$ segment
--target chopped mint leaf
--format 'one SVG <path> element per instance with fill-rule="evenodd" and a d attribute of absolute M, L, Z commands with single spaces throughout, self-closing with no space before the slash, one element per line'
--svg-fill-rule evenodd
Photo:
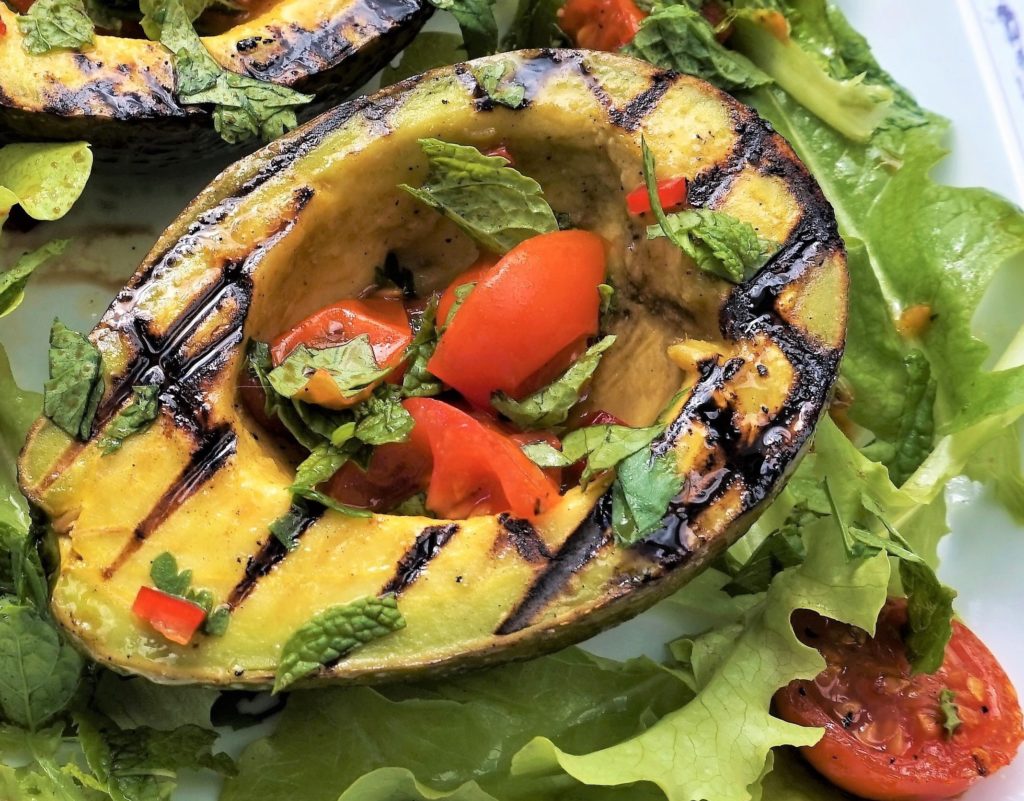
<path fill-rule="evenodd" d="M 656 455 L 649 446 L 633 454 L 620 463 L 612 490 L 612 521 L 616 540 L 622 545 L 634 544 L 655 531 L 660 525 L 668 510 L 670 504 L 682 491 L 686 480 L 676 472 L 674 451 L 670 449 L 664 454 Z"/>
<path fill-rule="evenodd" d="M 742 566 L 732 574 L 731 580 L 721 588 L 730 596 L 751 595 L 767 591 L 774 576 L 786 569 L 800 565 L 804 561 L 806 554 L 798 523 L 790 523 L 787 519 L 787 524 L 773 532 L 760 543 Z M 802 514 L 798 514 L 795 520 L 802 520 Z"/>
<path fill-rule="evenodd" d="M 953 601 L 958 593 L 939 581 L 933 568 L 922 562 L 913 562 L 901 559 L 899 563 L 900 578 L 908 600 L 908 630 L 906 642 L 912 669 L 915 673 L 933 673 L 941 667 L 948 643 L 952 635 Z"/>
<path fill-rule="evenodd" d="M 302 390 L 317 371 L 322 371 L 330 377 L 343 397 L 353 397 L 373 383 L 387 375 L 390 369 L 378 367 L 368 334 L 363 334 L 340 345 L 313 350 L 303 344 L 298 347 L 277 367 L 268 374 L 268 381 L 277 393 L 290 399 Z"/>
<path fill-rule="evenodd" d="M 613 286 L 606 283 L 598 284 L 598 291 L 601 298 L 600 313 L 603 315 L 608 313 L 611 309 L 614 301 L 615 291 Z"/>
<path fill-rule="evenodd" d="M 343 450 L 325 442 L 315 447 L 307 458 L 299 465 L 294 482 L 290 489 L 298 497 L 315 502 L 346 515 L 356 517 L 369 517 L 370 513 L 366 510 L 348 506 L 337 501 L 316 489 L 318 485 L 330 479 L 351 457 L 349 450 Z"/>
<path fill-rule="evenodd" d="M 405 621 L 399 610 L 394 596 L 389 595 L 379 598 L 363 598 L 344 605 L 332 607 L 320 613 L 294 633 L 283 648 L 273 692 L 280 692 L 295 682 L 342 658 L 360 646 L 404 628 Z"/>
<path fill-rule="evenodd" d="M 435 68 L 458 63 L 466 60 L 467 56 L 462 37 L 454 33 L 427 31 L 418 34 L 403 52 L 400 63 L 395 67 L 388 65 L 383 71 L 381 77 L 381 86 L 388 86 L 410 77 L 421 74 Z"/>
<path fill-rule="evenodd" d="M 71 436 L 83 441 L 87 440 L 91 433 L 93 419 L 104 390 L 104 382 L 102 376 L 102 360 L 98 349 L 83 335 L 68 328 L 56 319 L 51 329 L 49 355 L 49 379 L 44 386 L 44 413 L 52 422 Z"/>
<path fill-rule="evenodd" d="M 508 61 L 488 62 L 473 69 L 473 75 L 481 89 L 493 103 L 515 109 L 522 107 L 525 101 L 526 91 L 524 86 L 507 77 L 515 74 L 515 65 Z"/>
<path fill-rule="evenodd" d="M 255 138 L 271 141 L 297 125 L 295 108 L 310 102 L 314 98 L 286 87 L 262 81 L 223 69 L 208 52 L 193 27 L 188 13 L 180 0 L 155 0 L 147 10 L 148 34 L 156 38 L 173 53 L 178 82 L 177 93 L 179 101 L 186 105 L 212 104 L 215 129 L 227 143 L 243 143 Z"/>
<path fill-rule="evenodd" d="M 465 48 L 470 58 L 476 58 L 496 52 L 498 40 L 498 31 L 493 9 L 494 0 L 430 0 L 431 4 L 437 8 L 451 13 L 458 23 L 463 37 Z"/>
<path fill-rule="evenodd" d="M 586 486 L 594 475 L 610 469 L 647 446 L 664 431 L 664 426 L 657 425 L 644 428 L 633 428 L 626 426 L 610 424 L 602 424 L 574 430 L 565 437 L 560 451 L 545 442 L 528 443 L 521 449 L 535 463 L 542 467 L 565 467 L 586 459 L 585 467 L 581 478 L 581 485 Z"/>
<path fill-rule="evenodd" d="M 159 407 L 158 397 L 160 388 L 154 385 L 133 386 L 131 400 L 115 417 L 103 433 L 98 443 L 104 455 L 108 455 L 120 449 L 125 439 L 134 434 L 143 432 L 149 428 L 158 415 Z"/>
<path fill-rule="evenodd" d="M 955 693 L 947 687 L 941 691 L 939 696 L 940 708 L 943 715 L 943 726 L 946 732 L 947 738 L 952 738 L 962 724 L 962 720 L 959 716 L 959 710 L 958 706 L 955 702 Z"/>
<path fill-rule="evenodd" d="M 602 355 L 616 342 L 616 336 L 608 335 L 592 346 L 555 381 L 521 400 L 517 400 L 500 391 L 493 393 L 490 404 L 519 427 L 528 430 L 551 429 L 561 425 L 567 420 L 571 410 L 579 401 L 583 387 L 591 378 L 599 365 Z"/>
<path fill-rule="evenodd" d="M 161 591 L 175 596 L 184 597 L 191 585 L 193 575 L 191 570 L 187 569 L 179 572 L 176 558 L 170 552 L 163 552 L 156 557 L 151 564 L 150 575 L 155 587 Z"/>
<path fill-rule="evenodd" d="M 24 298 L 24 291 L 30 277 L 36 269 L 51 258 L 62 253 L 68 244 L 68 240 L 55 240 L 21 257 L 12 268 L 0 274 L 0 318 L 9 314 L 19 306 Z"/>
<path fill-rule="evenodd" d="M 418 189 L 404 184 L 399 186 L 418 199 L 441 212 L 488 250 L 498 254 L 503 254 L 524 240 L 537 235 L 557 230 L 557 221 L 537 182 L 509 166 L 507 160 L 500 156 L 486 156 L 474 147 L 445 142 L 437 139 L 421 139 L 420 144 L 428 159 L 429 167 L 426 179 Z"/>
<path fill-rule="evenodd" d="M 403 397 L 427 397 L 439 394 L 443 388 L 441 382 L 428 371 L 426 366 L 436 349 L 438 335 L 436 319 L 439 297 L 435 294 L 430 299 L 422 315 L 412 320 L 415 329 L 414 336 L 405 354 L 405 362 L 409 365 L 403 377 L 401 389 Z"/>
<path fill-rule="evenodd" d="M 519 0 L 514 19 L 502 43 L 502 51 L 512 51 L 522 49 L 572 46 L 570 42 L 559 26 L 558 13 L 564 4 L 561 0 Z"/>
<path fill-rule="evenodd" d="M 271 534 L 289 550 L 293 550 L 298 545 L 298 536 L 308 513 L 309 507 L 302 498 L 293 500 L 287 512 L 271 523 L 269 527 Z"/>
<path fill-rule="evenodd" d="M 453 290 L 454 297 L 454 301 L 451 306 L 444 322 L 444 328 L 448 327 L 454 319 L 457 313 L 472 292 L 475 288 L 477 282 L 470 282 L 458 286 Z"/>
<path fill-rule="evenodd" d="M 751 225 L 723 212 L 705 208 L 689 209 L 669 215 L 664 212 L 657 190 L 655 158 L 644 140 L 642 144 L 644 177 L 652 209 L 658 223 L 647 228 L 648 239 L 667 237 L 694 261 L 701 270 L 738 284 L 750 277 L 765 263 L 767 256 L 778 247 L 760 238 Z"/>
<path fill-rule="evenodd" d="M 426 506 L 426 493 L 418 493 L 403 501 L 393 508 L 389 510 L 389 514 L 404 516 L 432 517 Z"/>
<path fill-rule="evenodd" d="M 251 339 L 246 356 L 249 373 L 258 382 L 264 393 L 264 412 L 268 418 L 277 417 L 299 443 L 309 451 L 322 442 L 322 435 L 311 429 L 305 418 L 308 418 L 305 405 L 297 401 L 292 401 L 278 394 L 269 380 L 269 375 L 273 368 L 269 345 Z"/>
<path fill-rule="evenodd" d="M 231 609 L 225 604 L 208 611 L 206 620 L 203 627 L 204 633 L 211 636 L 222 636 L 226 633 L 230 620 Z"/>
<path fill-rule="evenodd" d="M 727 91 L 754 88 L 771 82 L 771 78 L 744 55 L 721 44 L 716 37 L 716 31 L 700 11 L 684 3 L 669 5 L 658 5 L 650 15 L 643 20 L 635 37 L 626 48 L 626 52 L 666 69 L 672 69 L 704 79 Z"/>
<path fill-rule="evenodd" d="M 25 13 L 18 17 L 18 25 L 23 38 L 24 49 L 31 54 L 44 54 L 56 49 L 82 49 L 94 41 L 94 24 L 85 9 L 83 0 L 36 0 Z"/>
<path fill-rule="evenodd" d="M 385 385 L 359 407 L 358 412 L 363 415 L 353 431 L 353 436 L 368 445 L 373 446 L 406 441 L 414 425 L 412 417 L 401 403 L 401 393 L 397 387 Z"/>

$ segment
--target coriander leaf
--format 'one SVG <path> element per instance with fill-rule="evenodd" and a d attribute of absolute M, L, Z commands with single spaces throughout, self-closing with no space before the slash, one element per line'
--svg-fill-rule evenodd
<path fill-rule="evenodd" d="M 83 663 L 77 652 L 62 640 L 57 630 L 37 611 L 8 599 L 0 599 L 0 705 L 6 718 L 17 724 L 34 731 L 69 703 L 77 688 Z"/>
<path fill-rule="evenodd" d="M 296 348 L 281 364 L 270 372 L 267 377 L 274 390 L 282 396 L 291 398 L 303 390 L 317 371 L 323 371 L 333 382 L 343 397 L 349 398 L 355 396 L 371 384 L 387 375 L 391 368 L 379 368 L 375 358 L 368 334 L 363 334 L 340 345 L 314 350 L 302 345 Z"/>
<path fill-rule="evenodd" d="M 458 22 L 469 57 L 474 59 L 495 52 L 497 48 L 498 31 L 493 9 L 494 0 L 429 0 L 434 7 L 451 13 Z"/>
<path fill-rule="evenodd" d="M 84 441 L 89 438 L 95 413 L 103 393 L 104 385 L 101 371 L 102 363 L 99 351 L 85 336 L 68 328 L 58 320 L 54 320 L 50 335 L 49 364 L 50 379 L 44 385 L 44 413 L 52 422 L 71 436 Z"/>
<path fill-rule="evenodd" d="M 359 409 L 361 414 L 365 414 L 354 428 L 353 436 L 368 445 L 374 446 L 390 443 L 403 442 L 407 440 L 414 424 L 412 417 L 402 404 L 400 391 L 396 387 L 386 386 L 369 398 Z"/>
<path fill-rule="evenodd" d="M 616 337 L 610 334 L 592 346 L 555 381 L 521 400 L 517 400 L 500 391 L 493 393 L 490 404 L 519 427 L 526 430 L 551 429 L 561 425 L 566 421 L 572 408 L 579 402 L 582 389 L 591 378 L 599 365 L 602 355 L 615 343 Z"/>
<path fill-rule="evenodd" d="M 643 428 L 633 428 L 621 425 L 603 424 L 571 431 L 563 440 L 561 452 L 545 442 L 531 443 L 523 446 L 522 450 L 533 461 L 541 467 L 567 467 L 585 458 L 586 464 L 580 482 L 585 486 L 595 474 L 610 469 L 647 446 L 666 429 L 659 425 Z"/>
<path fill-rule="evenodd" d="M 482 91 L 493 103 L 513 109 L 521 108 L 525 104 L 526 90 L 524 86 L 511 79 L 515 74 L 515 65 L 508 61 L 487 62 L 481 66 L 473 68 L 472 73 Z M 511 77 L 506 79 L 511 72 Z"/>
<path fill-rule="evenodd" d="M 626 52 L 665 69 L 672 69 L 704 79 L 727 91 L 734 92 L 739 89 L 748 89 L 770 83 L 772 79 L 742 54 L 726 47 L 717 40 L 715 30 L 701 12 L 685 3 L 669 5 L 660 5 L 644 20 L 632 41 L 626 48 Z"/>
<path fill-rule="evenodd" d="M 690 209 L 669 215 L 664 212 L 657 190 L 655 158 L 646 142 L 642 140 L 643 172 L 652 209 L 658 222 L 647 229 L 648 239 L 667 237 L 694 261 L 701 270 L 738 284 L 750 277 L 765 263 L 766 257 L 778 247 L 760 238 L 752 225 L 722 212 L 706 208 Z"/>
<path fill-rule="evenodd" d="M 20 305 L 24 297 L 25 288 L 33 272 L 40 266 L 51 258 L 62 253 L 68 244 L 68 240 L 55 240 L 21 257 L 12 268 L 0 274 L 0 318 L 9 314 Z"/>
<path fill-rule="evenodd" d="M 184 598 L 191 585 L 193 574 L 191 570 L 187 569 L 179 572 L 176 558 L 170 552 L 163 552 L 153 560 L 150 570 L 150 577 L 156 588 L 163 592 Z"/>
<path fill-rule="evenodd" d="M 71 208 L 84 189 L 91 172 L 93 158 L 90 146 L 84 142 L 38 144 L 17 143 L 0 147 L 0 226 L 5 221 L 12 206 L 19 205 L 31 218 L 39 220 L 54 220 L 64 216 Z"/>
<path fill-rule="evenodd" d="M 439 394 L 443 388 L 441 382 L 428 371 L 426 366 L 436 349 L 438 335 L 436 320 L 439 297 L 435 294 L 430 299 L 422 315 L 413 319 L 414 335 L 403 360 L 409 365 L 403 377 L 401 389 L 403 397 L 425 397 Z"/>
<path fill-rule="evenodd" d="M 931 373 L 931 368 L 925 355 L 919 350 L 912 350 L 904 360 L 907 377 L 903 407 L 893 455 L 885 461 L 895 485 L 900 486 L 914 473 L 932 450 L 935 427 L 934 420 L 934 405 L 938 387 Z"/>
<path fill-rule="evenodd" d="M 945 656 L 946 647 L 952 635 L 953 601 L 958 593 L 941 584 L 932 568 L 922 562 L 914 562 L 903 559 L 899 564 L 900 577 L 908 603 L 908 632 L 906 636 L 906 644 L 913 673 L 933 673 L 941 667 Z"/>
<path fill-rule="evenodd" d="M 401 60 L 397 67 L 389 66 L 385 67 L 381 75 L 381 86 L 388 86 L 410 77 L 438 67 L 454 64 L 464 61 L 467 56 L 462 37 L 456 34 L 444 32 L 426 31 L 417 35 L 409 46 L 403 51 Z"/>
<path fill-rule="evenodd" d="M 420 144 L 428 160 L 429 167 L 426 179 L 418 189 L 404 184 L 399 186 L 418 199 L 441 212 L 487 249 L 501 255 L 531 236 L 558 230 L 554 214 L 544 198 L 539 184 L 508 165 L 507 160 L 499 156 L 486 156 L 474 147 L 445 142 L 435 139 L 421 139 Z"/>
<path fill-rule="evenodd" d="M 943 726 L 946 731 L 947 738 L 952 738 L 962 724 L 962 720 L 959 716 L 959 709 L 955 701 L 955 693 L 947 687 L 941 691 L 939 696 L 940 708 L 943 715 Z"/>
<path fill-rule="evenodd" d="M 533 48 L 564 47 L 571 44 L 559 27 L 558 12 L 564 4 L 561 0 L 519 0 L 514 18 L 502 44 L 502 51 L 510 51 Z"/>
<path fill-rule="evenodd" d="M 676 472 L 674 451 L 670 449 L 665 454 L 655 455 L 649 446 L 633 454 L 620 463 L 612 490 L 612 519 L 616 540 L 623 545 L 629 545 L 639 541 L 657 529 L 668 510 L 671 501 L 679 495 L 685 484 L 685 479 Z"/>
<path fill-rule="evenodd" d="M 33 54 L 43 54 L 55 49 L 81 49 L 93 43 L 94 35 L 94 27 L 91 19 L 87 14 L 82 0 L 36 0 L 26 13 L 17 18 L 20 31 L 23 37 L 23 46 L 26 51 Z"/>
<path fill-rule="evenodd" d="M 208 53 L 194 28 L 187 12 L 180 0 L 156 0 L 149 11 L 150 33 L 158 33 L 159 41 L 173 53 L 178 82 L 177 93 L 179 101 L 184 105 L 212 104 L 215 129 L 227 143 L 236 144 L 259 138 L 269 142 L 297 124 L 295 108 L 310 102 L 314 98 L 286 87 L 258 80 L 223 69 Z"/>
<path fill-rule="evenodd" d="M 319 614 L 295 632 L 284 646 L 278 668 L 273 693 L 279 692 L 295 682 L 317 671 L 324 665 L 337 661 L 360 646 L 405 627 L 405 621 L 399 610 L 394 595 L 363 598 L 344 605 L 332 607 Z"/>
<path fill-rule="evenodd" d="M 158 415 L 159 409 L 158 399 L 160 388 L 155 385 L 133 386 L 131 400 L 113 419 L 100 438 L 98 443 L 104 455 L 108 455 L 120 449 L 126 439 L 134 434 L 143 432 L 149 428 Z"/>

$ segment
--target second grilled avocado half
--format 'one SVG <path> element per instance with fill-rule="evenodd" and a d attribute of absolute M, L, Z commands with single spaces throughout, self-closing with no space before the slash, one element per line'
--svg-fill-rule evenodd
<path fill-rule="evenodd" d="M 45 419 L 37 424 L 20 461 L 23 490 L 51 520 L 61 555 L 52 604 L 55 616 L 79 644 L 104 665 L 163 681 L 263 687 L 273 681 L 285 644 L 297 630 L 326 609 L 394 589 L 406 626 L 322 667 L 308 682 L 383 681 L 532 657 L 575 642 L 639 612 L 679 588 L 739 537 L 776 493 L 805 448 L 829 397 L 844 345 L 848 280 L 844 252 L 831 208 L 788 144 L 752 111 L 704 82 L 618 55 L 564 50 L 507 54 L 435 71 L 339 107 L 226 170 L 172 224 L 89 337 L 100 349 L 106 389 L 88 440 L 74 441 Z M 516 155 L 516 169 L 539 180 L 552 207 L 605 239 L 617 303 L 604 326 L 619 339 L 598 368 L 588 403 L 634 422 L 649 423 L 668 407 L 670 424 L 656 447 L 672 455 L 683 486 L 654 535 L 626 548 L 612 536 L 607 480 L 569 490 L 555 507 L 529 523 L 500 514 L 453 521 L 380 514 L 355 519 L 327 509 L 301 521 L 298 547 L 289 551 L 268 534 L 268 526 L 288 510 L 296 462 L 249 416 L 239 398 L 248 339 L 266 340 L 331 300 L 358 295 L 391 252 L 412 269 L 419 287 L 442 287 L 476 258 L 476 245 L 454 225 L 397 187 L 422 181 L 428 164 L 417 141 L 427 136 L 485 148 L 501 143 Z M 642 184 L 641 138 L 657 158 L 659 174 L 687 177 L 691 204 L 725 211 L 781 245 L 763 268 L 743 284 L 733 284 L 702 271 L 666 239 L 647 240 L 646 221 L 626 212 L 625 194 Z M 187 648 L 167 643 L 132 613 L 133 600 L 164 551 L 231 612 L 223 636 L 199 636 Z M 160 384 L 160 413 L 154 425 L 105 457 L 96 441 L 142 377 Z M 475 77 L 495 72 L 517 87 L 515 108 L 495 103 Z M 402 577 L 415 556 L 417 573 Z"/>

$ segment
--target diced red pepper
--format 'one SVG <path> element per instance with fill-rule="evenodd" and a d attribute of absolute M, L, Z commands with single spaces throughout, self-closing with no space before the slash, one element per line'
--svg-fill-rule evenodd
<path fill-rule="evenodd" d="M 182 645 L 187 645 L 206 618 L 206 612 L 199 606 L 182 598 L 165 593 L 159 590 L 144 586 L 139 589 L 132 608 L 136 615 L 149 623 L 151 627 L 172 642 Z"/>
<path fill-rule="evenodd" d="M 663 207 L 666 211 L 678 208 L 686 205 L 688 197 L 688 185 L 685 177 L 667 179 L 657 181 L 657 193 Z M 636 215 L 651 212 L 652 210 L 646 186 L 642 185 L 628 194 L 626 198 L 627 208 L 631 214 Z"/>
<path fill-rule="evenodd" d="M 508 166 L 514 166 L 515 161 L 506 145 L 502 144 L 485 152 L 485 155 L 490 156 L 499 156 L 508 161 Z"/>

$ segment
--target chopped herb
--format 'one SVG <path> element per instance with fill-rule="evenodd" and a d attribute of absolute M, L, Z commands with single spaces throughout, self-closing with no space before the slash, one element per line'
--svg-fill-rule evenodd
<path fill-rule="evenodd" d="M 369 517 L 370 513 L 366 510 L 348 506 L 337 501 L 316 489 L 319 484 L 330 479 L 351 457 L 351 453 L 325 442 L 317 446 L 298 467 L 294 483 L 290 488 L 294 495 L 317 503 L 343 514 L 354 517 Z"/>
<path fill-rule="evenodd" d="M 83 335 L 70 329 L 57 319 L 51 328 L 49 354 L 49 379 L 44 386 L 44 414 L 56 425 L 72 437 L 85 441 L 90 437 L 94 417 L 104 389 L 104 384 L 101 370 L 102 362 L 99 350 Z"/>
<path fill-rule="evenodd" d="M 226 632 L 230 619 L 230 609 L 225 603 L 215 608 L 213 593 L 206 589 L 196 589 L 191 587 L 193 575 L 191 568 L 179 571 L 176 558 L 170 552 L 162 552 L 151 562 L 150 577 L 157 589 L 167 594 L 184 599 L 202 608 L 206 614 L 202 629 L 209 636 L 221 636 Z"/>
<path fill-rule="evenodd" d="M 55 49 L 80 49 L 92 44 L 94 37 L 94 25 L 85 8 L 83 0 L 36 0 L 25 14 L 18 16 L 18 25 L 23 38 L 24 49 L 31 54 L 43 54 Z"/>
<path fill-rule="evenodd" d="M 390 368 L 379 368 L 375 358 L 368 334 L 364 334 L 338 345 L 315 350 L 303 345 L 298 346 L 282 363 L 268 374 L 268 381 L 277 393 L 290 399 L 302 390 L 317 371 L 322 371 L 329 376 L 343 397 L 351 398 L 390 372 Z"/>
<path fill-rule="evenodd" d="M 31 252 L 26 254 L 19 259 L 12 268 L 0 274 L 0 318 L 9 314 L 17 308 L 23 300 L 25 287 L 34 271 L 51 258 L 64 252 L 68 244 L 68 240 L 54 240 Z"/>
<path fill-rule="evenodd" d="M 360 646 L 404 628 L 405 622 L 393 595 L 388 595 L 380 598 L 363 598 L 344 605 L 332 607 L 317 615 L 293 634 L 283 648 L 273 692 L 280 692 L 295 682 L 342 658 Z"/>
<path fill-rule="evenodd" d="M 473 147 L 445 142 L 435 139 L 421 139 L 420 144 L 428 159 L 429 168 L 426 180 L 418 189 L 404 184 L 399 186 L 418 199 L 441 212 L 487 249 L 495 253 L 503 254 L 524 240 L 540 234 L 555 231 L 558 227 L 553 211 L 544 199 L 539 183 L 508 166 L 508 161 L 500 156 L 486 156 Z"/>
<path fill-rule="evenodd" d="M 290 551 L 294 549 L 297 545 L 299 534 L 307 519 L 309 507 L 302 499 L 294 499 L 287 512 L 270 524 L 269 529 L 272 535 Z"/>
<path fill-rule="evenodd" d="M 498 31 L 493 9 L 494 0 L 429 0 L 434 7 L 451 13 L 458 23 L 463 36 L 465 48 L 470 58 L 476 58 L 493 53 L 497 49 Z"/>
<path fill-rule="evenodd" d="M 579 402 L 582 389 L 594 374 L 604 353 L 615 343 L 617 337 L 608 335 L 592 346 L 555 381 L 521 400 L 516 400 L 501 391 L 495 392 L 491 399 L 491 405 L 519 427 L 528 430 L 551 429 L 561 425 L 566 421 L 572 408 Z"/>
<path fill-rule="evenodd" d="M 558 450 L 546 442 L 537 442 L 524 445 L 522 449 L 530 460 L 542 467 L 567 467 L 585 458 L 586 462 L 580 483 L 585 487 L 594 475 L 614 467 L 627 458 L 649 445 L 651 441 L 664 431 L 664 427 L 659 425 L 643 428 L 633 428 L 621 425 L 604 424 L 578 429 L 568 434 L 562 442 L 562 449 Z"/>
<path fill-rule="evenodd" d="M 773 532 L 758 545 L 744 564 L 732 573 L 731 581 L 722 588 L 731 596 L 749 595 L 767 591 L 774 576 L 783 570 L 803 563 L 806 553 L 798 523 L 792 523 L 787 518 L 787 524 Z"/>
<path fill-rule="evenodd" d="M 672 500 L 679 495 L 685 484 L 684 478 L 677 473 L 675 466 L 675 452 L 669 448 L 665 454 L 657 454 L 648 446 L 636 452 L 620 463 L 612 490 L 612 522 L 616 539 L 622 546 L 636 543 L 655 531 L 660 526 Z"/>
<path fill-rule="evenodd" d="M 127 438 L 132 435 L 147 430 L 156 418 L 159 410 L 158 396 L 160 388 L 154 385 L 133 386 L 131 401 L 114 418 L 101 437 L 98 443 L 104 455 L 108 455 L 120 449 Z"/>
<path fill-rule="evenodd" d="M 385 385 L 358 408 L 358 412 L 363 415 L 354 429 L 352 436 L 366 444 L 373 446 L 406 441 L 414 425 L 412 417 L 401 403 L 401 392 L 397 387 Z"/>
<path fill-rule="evenodd" d="M 502 43 L 502 51 L 509 51 L 532 48 L 564 47 L 572 45 L 558 24 L 558 12 L 564 4 L 561 0 L 519 0 L 516 12 L 510 28 Z"/>
<path fill-rule="evenodd" d="M 947 738 L 952 738 L 956 732 L 962 725 L 962 721 L 959 715 L 959 710 L 958 706 L 955 702 L 955 693 L 951 690 L 946 688 L 941 691 L 939 696 L 940 708 L 943 715 L 943 726 L 946 731 Z"/>
<path fill-rule="evenodd" d="M 403 377 L 401 392 L 404 397 L 427 397 L 439 394 L 443 388 L 441 382 L 428 371 L 426 366 L 436 349 L 438 334 L 436 326 L 436 317 L 439 298 L 434 294 L 421 316 L 413 321 L 415 328 L 414 337 L 405 354 L 405 362 L 409 365 Z"/>
<path fill-rule="evenodd" d="M 607 283 L 598 284 L 598 291 L 601 299 L 600 312 L 603 315 L 607 314 L 611 309 L 613 305 L 615 294 L 615 290 L 613 286 Z"/>
<path fill-rule="evenodd" d="M 473 75 L 480 88 L 493 103 L 513 109 L 521 108 L 525 104 L 526 94 L 525 87 L 511 79 L 515 74 L 515 65 L 508 61 L 488 62 L 473 69 Z"/>

